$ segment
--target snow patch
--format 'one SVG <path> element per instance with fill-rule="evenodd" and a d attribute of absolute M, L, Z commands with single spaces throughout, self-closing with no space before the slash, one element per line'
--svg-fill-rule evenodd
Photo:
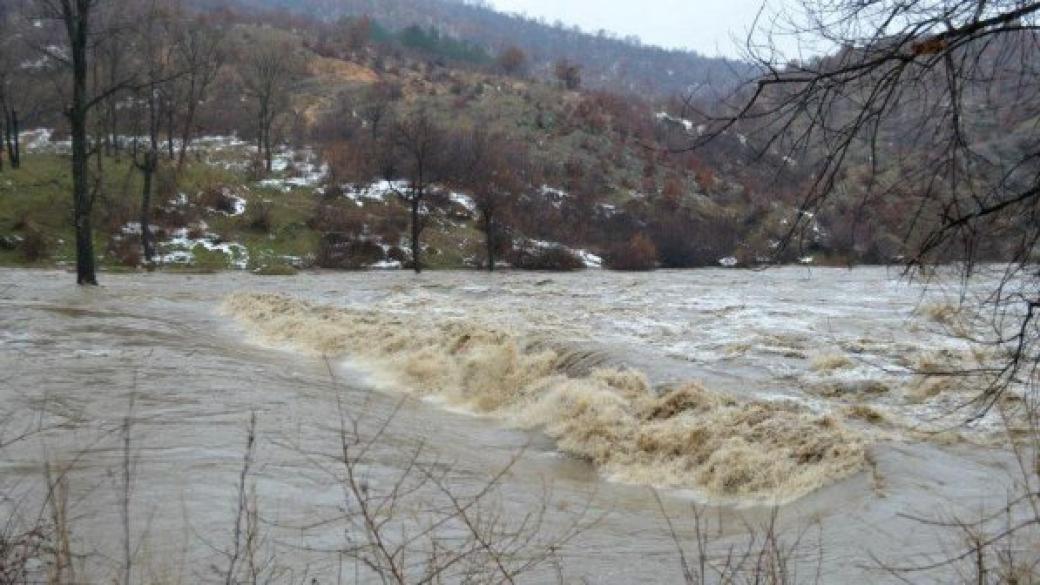
<path fill-rule="evenodd" d="M 471 213 L 476 213 L 477 209 L 477 205 L 473 198 L 466 194 L 454 192 L 449 192 L 448 196 L 451 201 L 461 206 Z"/>
<path fill-rule="evenodd" d="M 243 270 L 247 268 L 249 260 L 248 250 L 244 245 L 234 242 L 224 242 L 218 234 L 206 233 L 197 238 L 191 238 L 187 228 L 179 228 L 173 232 L 170 239 L 162 245 L 166 252 L 159 256 L 159 262 L 166 264 L 189 264 L 195 261 L 195 249 L 200 246 L 210 252 L 219 252 L 229 257 L 231 265 L 235 268 Z M 201 228 L 205 230 L 204 223 Z"/>
<path fill-rule="evenodd" d="M 737 258 L 732 256 L 724 257 L 717 262 L 722 266 L 728 268 L 733 268 L 739 265 L 739 262 Z"/>
<path fill-rule="evenodd" d="M 655 115 L 655 118 L 659 121 L 681 126 L 682 126 L 688 134 L 694 131 L 695 126 L 693 122 L 687 119 L 674 116 L 665 112 L 660 112 Z"/>
<path fill-rule="evenodd" d="M 402 192 L 408 188 L 408 181 L 384 181 L 376 182 L 366 186 L 354 185 L 348 184 L 341 187 L 345 197 L 355 202 L 359 207 L 364 205 L 364 201 L 385 202 L 392 197 L 398 192 Z"/>
<path fill-rule="evenodd" d="M 528 246 L 541 250 L 561 248 L 565 250 L 579 258 L 584 264 L 586 268 L 593 269 L 598 269 L 603 267 L 604 261 L 600 256 L 583 249 L 574 249 L 559 243 L 532 239 L 527 239 L 523 242 Z"/>

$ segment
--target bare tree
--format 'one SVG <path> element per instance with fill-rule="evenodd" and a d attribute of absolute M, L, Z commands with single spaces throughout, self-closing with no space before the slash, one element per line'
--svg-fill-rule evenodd
<path fill-rule="evenodd" d="M 199 106 L 206 100 L 210 88 L 218 76 L 226 59 L 222 31 L 202 16 L 181 24 L 176 41 L 176 55 L 179 68 L 183 70 L 184 74 L 179 81 L 177 92 L 185 105 L 180 131 L 180 148 L 178 158 L 178 167 L 183 169 L 187 152 L 195 130 L 196 120 Z"/>
<path fill-rule="evenodd" d="M 567 59 L 561 59 L 554 64 L 554 74 L 558 80 L 562 83 L 565 88 L 572 91 L 580 88 L 582 81 L 582 66 Z"/>
<path fill-rule="evenodd" d="M 499 236 L 503 229 L 503 224 L 511 209 L 513 200 L 530 184 L 531 163 L 526 146 L 519 141 L 511 140 L 501 134 L 488 132 L 485 125 L 478 125 L 473 130 L 456 139 L 460 142 L 455 158 L 461 166 L 453 181 L 472 194 L 479 215 L 480 229 L 484 232 L 488 271 L 494 271 L 497 252 L 500 246 Z"/>
<path fill-rule="evenodd" d="M 739 133 L 756 143 L 761 153 L 785 153 L 789 160 L 803 161 L 809 185 L 782 247 L 799 244 L 810 230 L 812 216 L 840 197 L 855 196 L 859 217 L 866 216 L 876 202 L 897 200 L 905 211 L 905 264 L 910 272 L 953 260 L 961 265 L 964 278 L 972 276 L 984 261 L 1004 261 L 998 285 L 980 306 L 990 317 L 990 331 L 976 339 L 997 348 L 1003 359 L 987 371 L 992 380 L 975 402 L 978 415 L 989 410 L 1009 386 L 1035 382 L 1040 364 L 1038 314 L 1040 310 L 1040 275 L 1035 266 L 1040 235 L 1040 144 L 1035 121 L 1040 108 L 1039 2 L 968 0 L 926 4 L 893 0 L 803 0 L 799 10 L 777 18 L 777 29 L 748 39 L 748 54 L 760 67 L 759 77 L 731 97 L 726 110 L 700 111 L 708 129 L 689 146 L 693 149 L 727 134 Z M 794 34 L 804 43 L 832 51 L 827 57 L 791 58 L 777 48 L 774 34 Z M 867 178 L 858 186 L 850 185 L 849 175 L 863 169 Z"/>
<path fill-rule="evenodd" d="M 16 53 L 14 45 L 18 38 L 14 31 L 9 19 L 6 15 L 0 15 L 0 170 L 3 170 L 3 158 L 5 151 L 11 167 L 16 169 L 20 166 L 19 119 L 17 107 L 14 100 L 15 88 L 14 74 L 17 65 L 15 58 Z"/>
<path fill-rule="evenodd" d="M 169 32 L 168 22 L 172 15 L 154 0 L 149 0 L 142 8 L 139 44 L 142 62 L 142 83 L 137 94 L 137 103 L 143 105 L 146 128 L 147 143 L 142 151 L 134 147 L 134 165 L 142 174 L 142 192 L 139 218 L 143 256 L 147 263 L 151 263 L 155 255 L 155 246 L 150 225 L 151 208 L 155 175 L 159 169 L 160 131 L 163 120 L 173 108 L 169 98 L 173 77 L 173 44 Z"/>
<path fill-rule="evenodd" d="M 99 95 L 91 95 L 88 88 L 88 75 L 90 68 L 90 46 L 92 35 L 96 33 L 93 29 L 95 10 L 106 0 L 35 0 L 40 17 L 57 21 L 64 28 L 67 45 L 67 56 L 49 50 L 50 56 L 61 60 L 70 69 L 72 93 L 66 113 L 69 123 L 72 146 L 72 168 L 75 236 L 76 244 L 77 283 L 81 285 L 97 285 L 96 262 L 93 243 L 92 214 L 93 204 L 95 199 L 88 168 L 89 149 L 88 120 L 91 110 L 107 97 L 117 91 L 115 85 Z"/>
<path fill-rule="evenodd" d="M 373 141 L 378 140 L 383 124 L 391 115 L 394 103 L 401 99 L 402 93 L 400 86 L 392 82 L 380 81 L 368 87 L 363 94 L 357 111 L 362 120 L 369 131 Z"/>
<path fill-rule="evenodd" d="M 258 156 L 263 157 L 265 172 L 270 173 L 273 169 L 272 133 L 275 122 L 290 106 L 290 90 L 294 81 L 295 69 L 294 47 L 287 41 L 272 39 L 260 39 L 259 46 L 251 47 L 247 56 L 243 73 L 243 81 L 247 94 L 256 101 L 257 141 Z"/>
<path fill-rule="evenodd" d="M 410 208 L 410 220 L 412 265 L 416 273 L 420 273 L 423 268 L 421 253 L 421 236 L 425 226 L 425 203 L 431 187 L 435 182 L 444 179 L 449 166 L 445 156 L 446 136 L 444 130 L 431 119 L 428 111 L 421 109 L 395 123 L 386 136 L 379 150 L 381 173 L 392 187 L 397 195 Z M 396 187 L 400 183 L 405 183 L 403 188 Z"/>
<path fill-rule="evenodd" d="M 497 59 L 497 64 L 500 70 L 507 75 L 512 76 L 518 76 L 526 73 L 528 66 L 528 58 L 525 52 L 517 46 L 510 46 L 503 50 L 499 55 Z"/>
<path fill-rule="evenodd" d="M 133 46 L 135 32 L 131 26 L 121 26 L 128 7 L 122 3 L 109 2 L 102 5 L 96 16 L 97 26 L 106 32 L 102 35 L 97 35 L 91 49 L 92 61 L 91 68 L 94 92 L 103 87 L 115 87 L 132 74 L 133 59 L 136 55 Z M 121 101 L 126 97 L 114 91 L 105 97 L 98 106 L 97 129 L 104 152 L 108 156 L 117 155 L 123 151 L 125 139 L 121 132 L 126 117 L 124 112 L 126 103 Z"/>

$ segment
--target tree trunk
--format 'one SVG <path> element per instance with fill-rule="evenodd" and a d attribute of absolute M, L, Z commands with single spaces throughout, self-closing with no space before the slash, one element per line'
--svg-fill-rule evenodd
<path fill-rule="evenodd" d="M 416 274 L 421 273 L 423 269 L 421 259 L 420 234 L 420 197 L 413 197 L 411 204 L 411 247 L 413 264 L 413 268 Z"/>
<path fill-rule="evenodd" d="M 486 211 L 485 214 L 485 228 L 487 252 L 488 266 L 489 272 L 494 272 L 495 268 L 495 252 L 494 225 L 493 214 Z"/>
<path fill-rule="evenodd" d="M 267 175 L 273 172 L 273 158 L 270 134 L 270 128 L 266 128 L 264 135 L 265 168 Z"/>
<path fill-rule="evenodd" d="M 143 176 L 143 184 L 141 210 L 140 220 L 142 247 L 144 258 L 147 264 L 151 264 L 155 255 L 154 244 L 150 228 L 150 209 L 153 179 L 158 161 L 158 151 L 153 149 L 146 156 L 146 161 L 141 168 Z"/>
<path fill-rule="evenodd" d="M 267 173 L 272 172 L 266 161 L 267 158 L 265 149 L 267 121 L 266 107 L 261 99 L 260 109 L 258 114 L 257 139 L 257 156 L 264 161 L 264 167 Z"/>
<path fill-rule="evenodd" d="M 166 117 L 166 139 L 167 152 L 169 160 L 175 160 L 176 155 L 176 151 L 174 142 L 175 138 L 175 110 L 173 101 L 171 99 L 166 105 L 165 111 Z"/>
<path fill-rule="evenodd" d="M 20 146 L 20 126 L 17 111 L 12 109 L 10 113 L 10 120 L 8 125 L 12 139 L 12 145 L 9 153 L 11 166 L 14 170 L 20 168 L 21 157 Z"/>
<path fill-rule="evenodd" d="M 2 113 L 4 130 L 3 139 L 8 160 L 12 169 L 18 168 L 18 164 L 19 156 L 16 145 L 18 129 L 17 130 L 16 115 L 10 110 L 4 109 Z"/>
<path fill-rule="evenodd" d="M 106 105 L 108 118 L 107 122 L 110 146 L 109 155 L 119 154 L 122 150 L 118 133 L 118 126 L 116 105 L 114 99 L 111 97 Z"/>
<path fill-rule="evenodd" d="M 97 286 L 96 263 L 93 246 L 91 217 L 93 198 L 90 189 L 88 171 L 88 148 L 87 125 L 88 110 L 87 79 L 87 46 L 89 27 L 89 8 L 85 8 L 79 13 L 65 15 L 72 55 L 73 83 L 72 103 L 68 113 L 72 145 L 72 164 L 75 234 L 77 253 L 77 284 Z"/>
<path fill-rule="evenodd" d="M 197 109 L 197 100 L 195 97 L 195 82 L 193 77 L 188 95 L 189 97 L 181 133 L 181 141 L 177 165 L 179 170 L 184 168 L 188 148 L 191 137 L 192 130 Z"/>

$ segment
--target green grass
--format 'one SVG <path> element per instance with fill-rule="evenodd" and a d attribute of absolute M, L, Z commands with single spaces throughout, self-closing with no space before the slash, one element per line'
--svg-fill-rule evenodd
<path fill-rule="evenodd" d="M 250 253 L 247 269 L 263 275 L 288 275 L 297 271 L 293 265 L 314 257 L 322 235 L 307 226 L 318 202 L 313 188 L 298 188 L 287 192 L 262 186 L 233 171 L 194 161 L 185 167 L 174 182 L 171 169 L 158 179 L 153 210 L 164 206 L 180 192 L 193 202 L 189 215 L 206 223 L 206 232 L 218 234 L 224 241 L 242 244 Z M 22 250 L 0 250 L 0 265 L 52 267 L 73 262 L 75 255 L 72 222 L 71 185 L 68 156 L 30 153 L 24 156 L 22 168 L 16 171 L 6 168 L 0 175 L 0 237 L 24 236 L 25 230 L 36 230 L 44 236 L 48 251 L 46 257 L 31 263 L 25 260 Z M 141 178 L 128 159 L 104 158 L 104 181 L 93 214 L 95 248 L 100 269 L 111 272 L 136 270 L 110 252 L 110 245 L 125 223 L 138 221 Z M 424 243 L 437 251 L 425 258 L 430 269 L 465 268 L 468 259 L 479 255 L 483 236 L 468 224 L 436 218 L 424 235 Z M 200 192 L 216 189 L 226 185 L 246 200 L 247 212 L 240 216 L 229 216 L 194 205 Z M 197 246 L 191 250 L 196 260 L 189 265 L 166 265 L 161 269 L 178 272 L 209 273 L 234 268 L 231 256 Z M 406 218 L 406 210 L 395 201 L 388 205 L 370 204 L 365 207 L 368 223 L 374 224 L 394 213 Z M 256 210 L 261 203 L 270 210 L 270 230 L 261 230 L 253 226 Z M 180 225 L 163 226 L 160 220 L 153 227 L 175 229 Z M 160 252 L 167 248 L 160 243 Z"/>

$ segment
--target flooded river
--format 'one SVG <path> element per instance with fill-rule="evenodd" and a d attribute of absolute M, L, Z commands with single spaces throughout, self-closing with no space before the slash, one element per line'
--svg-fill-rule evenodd
<path fill-rule="evenodd" d="M 247 522 L 275 582 L 371 582 L 355 552 L 366 527 L 344 486 L 343 439 L 364 438 L 354 449 L 361 492 L 400 493 L 392 524 L 395 538 L 449 544 L 465 540 L 466 526 L 437 524 L 449 490 L 465 501 L 489 491 L 477 519 L 503 541 L 501 555 L 532 559 L 520 582 L 619 583 L 682 581 L 682 567 L 665 513 L 688 552 L 697 550 L 692 508 L 723 524 L 710 545 L 716 555 L 744 542 L 744 522 L 761 526 L 777 507 L 783 532 L 804 539 L 794 556 L 802 580 L 832 583 L 891 581 L 876 559 L 902 565 L 930 562 L 952 545 L 944 531 L 915 519 L 975 516 L 1003 505 L 1015 477 L 1013 458 L 995 446 L 1001 429 L 996 413 L 961 427 L 971 387 L 921 372 L 970 367 L 987 357 L 952 335 L 957 289 L 908 283 L 892 271 L 788 268 L 762 272 L 707 270 L 632 275 L 594 271 L 567 275 L 475 272 L 310 274 L 282 278 L 233 273 L 214 275 L 105 275 L 99 289 L 78 289 L 66 272 L 0 269 L 0 445 L 29 432 L 0 452 L 0 488 L 9 516 L 25 519 L 42 510 L 46 471 L 66 470 L 71 536 L 85 581 L 110 582 L 122 570 L 124 522 L 130 526 L 135 582 L 223 582 L 235 539 L 242 469 L 247 466 Z M 950 574 L 941 569 L 913 576 L 915 582 L 947 582 Z M 246 464 L 247 424 L 255 412 L 256 440 Z M 465 578 L 445 572 L 447 583 Z"/>

